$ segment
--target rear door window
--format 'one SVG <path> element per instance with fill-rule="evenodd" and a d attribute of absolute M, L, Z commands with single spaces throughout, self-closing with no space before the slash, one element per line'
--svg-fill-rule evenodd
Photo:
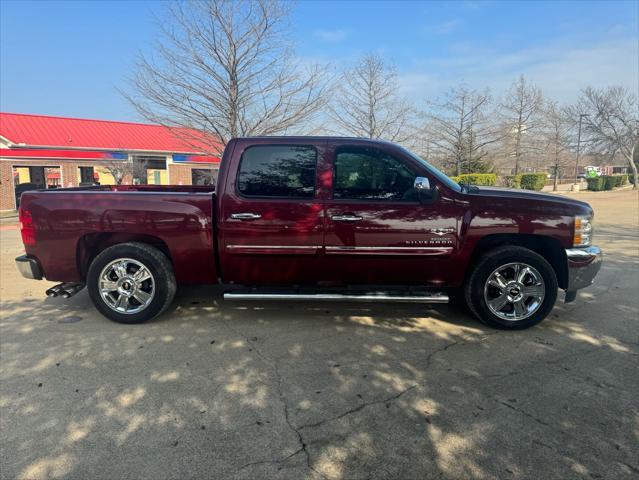
<path fill-rule="evenodd" d="M 312 198 L 315 194 L 317 151 L 313 146 L 287 146 L 283 145 L 267 146 L 251 146 L 243 152 L 240 163 L 237 182 L 237 189 L 243 196 L 254 197 Z"/>

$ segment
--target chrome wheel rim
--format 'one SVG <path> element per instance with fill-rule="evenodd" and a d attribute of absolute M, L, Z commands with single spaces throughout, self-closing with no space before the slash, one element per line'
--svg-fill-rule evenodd
<path fill-rule="evenodd" d="M 102 270 L 98 279 L 98 289 L 103 300 L 108 307 L 121 314 L 133 314 L 141 312 L 149 306 L 155 294 L 155 283 L 154 278 L 149 269 L 139 261 L 128 258 L 119 258 L 106 265 Z"/>
<path fill-rule="evenodd" d="M 545 286 L 543 278 L 539 271 L 527 264 L 518 262 L 503 265 L 496 269 L 489 275 L 484 288 L 484 299 L 490 311 L 499 318 L 509 321 L 518 321 L 530 317 L 539 309 L 543 302 L 545 295 Z"/>

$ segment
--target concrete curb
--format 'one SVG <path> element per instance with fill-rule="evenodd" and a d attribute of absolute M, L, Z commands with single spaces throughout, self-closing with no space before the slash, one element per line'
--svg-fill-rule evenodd
<path fill-rule="evenodd" d="M 16 210 L 3 210 L 1 211 L 0 212 L 0 219 L 11 218 L 15 217 L 17 220 L 17 215 L 18 215 Z"/>

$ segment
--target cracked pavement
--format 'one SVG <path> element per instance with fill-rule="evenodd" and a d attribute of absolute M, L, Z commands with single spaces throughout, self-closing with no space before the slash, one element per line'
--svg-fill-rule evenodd
<path fill-rule="evenodd" d="M 21 279 L 12 261 L 20 252 L 19 231 L 1 228 L 0 417 L 0 478 L 139 479 L 227 478 L 356 479 L 561 478 L 618 479 L 639 477 L 639 197 L 632 191 L 574 194 L 594 205 L 596 218 L 595 242 L 605 250 L 605 262 L 594 286 L 580 292 L 575 304 L 559 304 L 540 326 L 521 332 L 496 331 L 481 325 L 458 306 L 265 303 L 224 303 L 214 287 L 182 288 L 171 311 L 151 323 L 129 327 L 112 323 L 97 315 L 84 291 L 69 300 L 44 298 L 49 283 Z"/>

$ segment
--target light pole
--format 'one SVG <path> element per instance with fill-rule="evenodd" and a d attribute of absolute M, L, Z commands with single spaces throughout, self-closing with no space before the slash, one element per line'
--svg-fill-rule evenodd
<path fill-rule="evenodd" d="M 577 151 L 575 169 L 574 180 L 574 184 L 577 184 L 578 176 L 578 170 L 580 155 L 580 146 L 581 136 L 582 122 L 583 118 L 589 116 L 589 114 L 580 114 L 579 119 L 578 136 Z"/>

